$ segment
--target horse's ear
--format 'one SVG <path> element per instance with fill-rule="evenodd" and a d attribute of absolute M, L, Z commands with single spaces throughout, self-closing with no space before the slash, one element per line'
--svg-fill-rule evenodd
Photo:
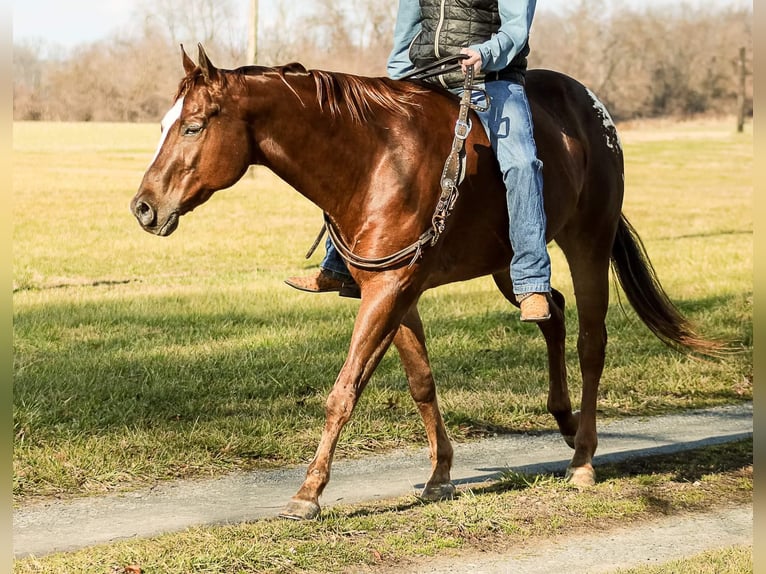
<path fill-rule="evenodd" d="M 208 57 L 202 45 L 203 44 L 198 44 L 199 54 L 199 66 L 202 72 L 203 76 L 207 83 L 212 83 L 218 80 L 219 75 L 217 70 Z"/>
<path fill-rule="evenodd" d="M 185 51 L 182 43 L 180 46 L 181 47 L 183 66 L 185 71 L 188 76 L 191 72 L 195 70 L 197 66 L 191 59 Z"/>

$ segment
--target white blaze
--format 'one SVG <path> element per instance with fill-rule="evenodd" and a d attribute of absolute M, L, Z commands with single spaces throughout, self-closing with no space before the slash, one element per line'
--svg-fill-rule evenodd
<path fill-rule="evenodd" d="M 157 148 L 155 154 L 150 163 L 150 167 L 157 158 L 169 131 L 176 121 L 180 120 L 183 104 L 183 97 L 178 99 L 170 110 L 166 113 L 161 122 L 161 137 Z"/>

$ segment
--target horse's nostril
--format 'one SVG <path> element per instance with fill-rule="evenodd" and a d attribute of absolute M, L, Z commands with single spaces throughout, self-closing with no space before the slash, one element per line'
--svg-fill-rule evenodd
<path fill-rule="evenodd" d="M 143 201 L 139 201 L 136 205 L 134 210 L 134 214 L 141 224 L 145 226 L 149 226 L 153 224 L 155 220 L 155 213 L 153 209 L 150 205 Z"/>

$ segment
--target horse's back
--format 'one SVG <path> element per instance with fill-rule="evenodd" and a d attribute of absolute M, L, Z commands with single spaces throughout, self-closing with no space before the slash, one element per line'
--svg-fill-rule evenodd
<path fill-rule="evenodd" d="M 571 229 L 578 238 L 600 240 L 597 232 L 617 221 L 621 208 L 621 151 L 608 145 L 617 136 L 612 123 L 606 122 L 594 97 L 582 84 L 563 74 L 546 70 L 529 70 L 526 87 L 532 113 L 538 156 L 543 164 L 543 187 L 548 239 L 560 242 Z M 396 214 L 408 237 L 429 224 L 439 191 L 432 181 L 437 181 L 451 146 L 458 101 L 454 94 L 422 84 L 423 90 L 417 95 L 418 113 L 406 118 L 393 114 L 387 116 L 386 133 L 395 135 L 387 142 L 385 161 L 379 163 L 388 175 L 374 180 L 388 182 L 385 186 L 373 188 L 377 215 L 387 210 Z M 466 142 L 465 179 L 458 204 L 433 259 L 428 287 L 496 272 L 507 266 L 511 257 L 505 187 L 486 132 L 473 129 Z M 402 216 L 402 206 L 412 206 L 413 217 Z M 391 85 L 399 89 L 400 83 L 392 80 Z M 612 131 L 606 134 L 607 123 Z"/>

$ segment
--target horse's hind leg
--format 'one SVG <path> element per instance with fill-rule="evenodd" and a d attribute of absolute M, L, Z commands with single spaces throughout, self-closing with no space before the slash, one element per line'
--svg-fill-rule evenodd
<path fill-rule="evenodd" d="M 545 339 L 547 348 L 549 373 L 549 390 L 547 404 L 548 411 L 553 415 L 566 442 L 574 449 L 574 441 L 577 428 L 577 416 L 573 415 L 567 383 L 567 374 L 565 360 L 565 344 L 566 332 L 564 316 L 565 300 L 561 293 L 553 289 L 551 293 L 552 305 L 550 305 L 551 316 L 549 320 L 537 323 Z M 513 286 L 508 271 L 493 274 L 493 278 L 498 288 L 508 301 L 518 307 L 518 303 L 513 293 Z"/>
<path fill-rule="evenodd" d="M 581 250 L 566 250 L 574 286 L 579 322 L 579 331 L 577 347 L 582 377 L 582 392 L 580 413 L 574 443 L 575 453 L 567 471 L 567 478 L 573 483 L 580 486 L 589 486 L 595 483 L 595 473 L 592 466 L 592 460 L 598 444 L 596 425 L 597 398 L 599 385 L 604 366 L 607 337 L 605 319 L 608 308 L 609 292 L 609 258 L 607 254 L 600 256 L 594 253 L 591 247 L 586 246 Z M 596 245 L 611 245 L 607 240 Z"/>
<path fill-rule="evenodd" d="M 399 353 L 408 381 L 411 395 L 417 406 L 423 420 L 428 440 L 430 457 L 432 465 L 432 473 L 421 495 L 425 500 L 436 500 L 452 497 L 455 490 L 450 478 L 453 451 L 438 405 L 435 385 L 426 350 L 424 332 L 417 308 L 413 306 L 403 320 L 393 342 Z"/>

